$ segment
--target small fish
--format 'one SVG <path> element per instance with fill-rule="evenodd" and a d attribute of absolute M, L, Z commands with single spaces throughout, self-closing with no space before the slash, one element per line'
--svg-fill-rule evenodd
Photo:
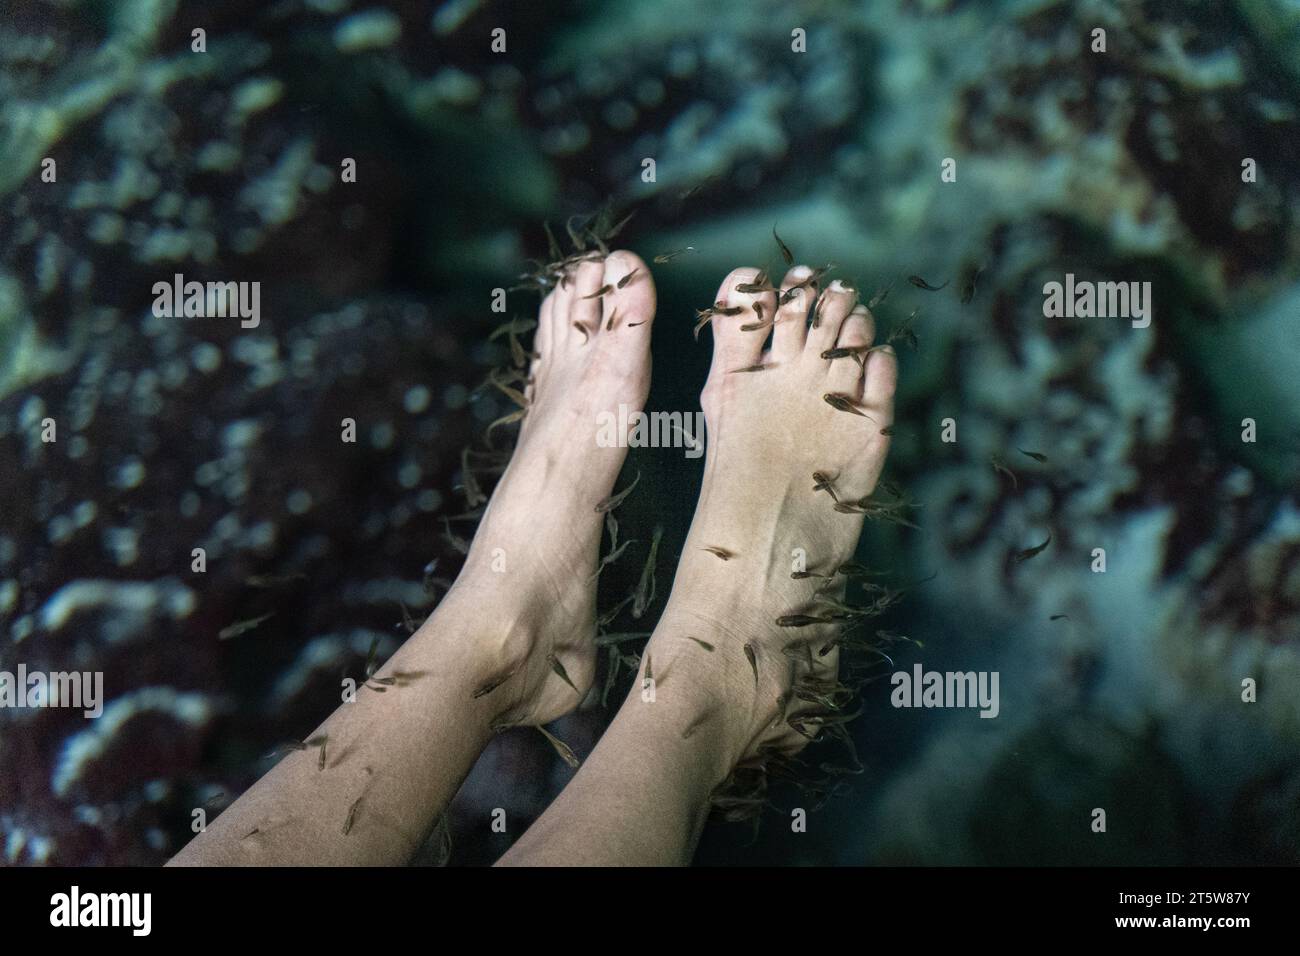
<path fill-rule="evenodd" d="M 627 327 L 632 328 L 638 327 L 644 324 L 644 320 L 633 323 L 629 323 Z"/>
<path fill-rule="evenodd" d="M 488 341 L 493 341 L 503 335 L 512 334 L 520 334 L 535 328 L 538 324 L 536 320 L 524 320 L 516 318 L 499 326 L 490 333 L 488 337 Z"/>
<path fill-rule="evenodd" d="M 553 747 L 557 753 L 570 768 L 576 769 L 580 766 L 580 762 L 570 747 L 539 724 L 537 728 Z"/>
<path fill-rule="evenodd" d="M 602 692 L 601 701 L 601 706 L 605 708 L 608 704 L 608 698 L 610 693 L 619 674 L 619 670 L 621 665 L 621 658 L 618 653 L 611 651 L 608 655 L 607 670 L 607 674 L 604 688 Z"/>
<path fill-rule="evenodd" d="M 577 693 L 581 696 L 581 692 L 572 681 L 562 663 L 553 652 L 547 655 L 547 661 L 550 666 L 552 671 Z"/>
<path fill-rule="evenodd" d="M 548 243 L 548 255 L 553 263 L 557 262 L 563 258 L 563 253 L 547 220 L 543 224 Z"/>
<path fill-rule="evenodd" d="M 586 225 L 585 221 L 582 230 L 575 230 L 573 223 L 574 219 L 579 219 L 584 217 L 575 215 L 566 220 L 566 230 L 573 245 L 578 251 L 585 251 L 587 246 L 586 240 L 583 235 Z"/>
<path fill-rule="evenodd" d="M 522 408 L 527 407 L 529 403 L 527 399 L 521 391 L 512 387 L 495 372 L 488 376 L 488 382 L 518 406 Z"/>
<path fill-rule="evenodd" d="M 693 641 L 710 653 L 716 649 L 714 645 L 699 638 L 687 635 L 687 639 Z"/>
<path fill-rule="evenodd" d="M 1068 615 L 1064 614 L 1057 614 L 1050 616 L 1049 621 L 1067 620 L 1070 619 Z"/>
<path fill-rule="evenodd" d="M 1010 479 L 1014 488 L 1018 489 L 1018 481 L 1015 474 L 1002 461 L 998 456 L 995 455 L 990 457 L 990 463 L 995 471 L 1007 475 Z"/>
<path fill-rule="evenodd" d="M 595 513 L 606 513 L 611 511 L 618 507 L 630 494 L 639 482 L 640 474 L 638 470 L 637 476 L 629 486 L 621 492 L 614 494 L 603 499 L 595 506 Z"/>
<path fill-rule="evenodd" d="M 310 748 L 306 742 L 294 740 L 283 743 L 278 745 L 265 755 L 266 758 L 275 757 L 285 751 L 304 751 Z"/>
<path fill-rule="evenodd" d="M 780 250 L 783 259 L 787 266 L 793 265 L 794 259 L 792 252 L 786 244 L 779 236 L 773 226 L 772 234 Z"/>
<path fill-rule="evenodd" d="M 838 495 L 834 488 L 833 483 L 834 479 L 823 472 L 818 471 L 813 473 L 814 486 L 813 488 L 814 492 L 825 490 L 834 501 L 838 502 Z"/>
<path fill-rule="evenodd" d="M 763 371 L 776 366 L 773 364 L 762 364 L 758 364 L 730 370 L 728 374 L 737 373 L 749 373 Z"/>
<path fill-rule="evenodd" d="M 598 578 L 604 568 L 619 559 L 623 553 L 631 544 L 635 543 L 635 539 L 630 539 L 615 547 L 601 559 L 595 571 L 591 576 L 591 580 Z"/>
<path fill-rule="evenodd" d="M 776 625 L 782 627 L 803 627 L 815 624 L 832 622 L 833 618 L 826 616 L 818 616 L 802 614 L 793 614 L 789 615 L 784 615 L 776 619 Z"/>
<path fill-rule="evenodd" d="M 824 274 L 834 267 L 834 263 L 829 263 L 825 266 L 815 269 L 803 280 L 794 284 L 779 297 L 777 306 L 783 306 L 795 300 L 803 290 L 816 286 Z M 856 292 L 851 282 L 845 281 L 841 284 L 848 290 Z"/>
<path fill-rule="evenodd" d="M 657 255 L 653 259 L 654 263 L 659 264 L 665 264 L 686 253 L 695 251 L 694 247 L 688 246 L 681 249 Z"/>
<path fill-rule="evenodd" d="M 795 580 L 800 580 L 814 578 L 830 578 L 834 576 L 826 575 L 815 572 L 805 570 L 803 571 L 795 571 L 791 573 L 791 578 Z"/>
<path fill-rule="evenodd" d="M 1044 454 L 1037 452 L 1033 452 L 1018 448 L 1017 450 L 1022 454 L 1040 463 L 1044 463 L 1048 462 L 1048 457 Z"/>
<path fill-rule="evenodd" d="M 698 342 L 699 333 L 711 320 L 715 312 L 715 307 L 711 307 L 703 310 L 697 310 L 697 322 L 693 330 L 694 337 Z"/>
<path fill-rule="evenodd" d="M 756 687 L 758 683 L 758 670 L 755 650 L 751 643 L 747 642 L 744 645 L 744 652 L 754 674 L 755 683 Z"/>
<path fill-rule="evenodd" d="M 358 798 L 350 807 L 342 829 L 343 835 L 348 835 L 352 829 L 363 798 Z"/>
<path fill-rule="evenodd" d="M 371 642 L 364 666 L 364 676 L 367 681 L 371 678 L 378 668 L 377 654 L 379 643 L 379 637 L 374 637 Z"/>
<path fill-rule="evenodd" d="M 469 463 L 469 449 L 465 448 L 462 452 L 461 460 L 462 468 L 462 491 L 466 500 L 466 506 L 472 509 L 487 501 L 487 496 L 483 493 L 479 484 Z"/>
<path fill-rule="evenodd" d="M 274 615 L 274 611 L 260 616 L 236 622 L 222 629 L 218 634 L 218 640 L 225 640 L 239 636 L 256 628 Z"/>
<path fill-rule="evenodd" d="M 734 556 L 734 553 L 723 548 L 714 546 L 710 546 L 701 548 L 722 560 L 727 561 Z"/>
<path fill-rule="evenodd" d="M 919 648 L 924 648 L 923 642 L 890 630 L 878 630 L 875 635 L 876 639 L 886 643 L 892 643 L 905 642 L 910 643 Z"/>
<path fill-rule="evenodd" d="M 619 279 L 615 287 L 620 290 L 625 288 L 628 284 L 640 271 L 638 267 Z"/>
<path fill-rule="evenodd" d="M 946 281 L 940 286 L 934 286 L 918 275 L 910 275 L 907 280 L 915 287 L 928 291 L 939 291 L 946 287 L 950 281 Z"/>
<path fill-rule="evenodd" d="M 872 418 L 861 410 L 853 399 L 845 395 L 837 393 L 827 393 L 823 395 L 823 400 L 833 408 L 839 411 L 850 413 L 862 417 Z"/>
<path fill-rule="evenodd" d="M 456 551 L 463 555 L 467 555 L 469 550 L 469 544 L 465 539 L 455 534 L 451 530 L 449 520 L 444 516 L 444 530 L 441 535 L 444 541 Z"/>
<path fill-rule="evenodd" d="M 633 595 L 629 595 L 605 612 L 597 619 L 597 623 L 598 627 L 602 628 L 606 626 L 616 619 L 633 599 Z"/>
<path fill-rule="evenodd" d="M 735 287 L 735 291 L 747 294 L 755 294 L 776 291 L 769 281 L 766 270 L 761 270 L 751 282 L 739 284 Z"/>
<path fill-rule="evenodd" d="M 869 520 L 880 520 L 915 529 L 918 526 L 904 518 L 902 514 L 904 508 L 913 507 L 906 502 L 890 502 L 886 503 L 874 501 L 869 496 L 853 502 L 839 501 L 834 506 L 834 510 L 839 513 L 864 515 Z"/>
<path fill-rule="evenodd" d="M 617 518 L 614 513 L 611 511 L 605 513 L 605 518 L 604 522 L 606 530 L 610 536 L 611 548 L 617 546 L 619 534 L 619 526 Z"/>
<path fill-rule="evenodd" d="M 662 526 L 656 526 L 653 532 L 648 555 L 642 573 L 637 586 L 631 612 L 634 619 L 639 619 L 654 600 L 656 592 L 655 564 L 657 559 L 657 552 L 663 532 Z"/>
<path fill-rule="evenodd" d="M 960 300 L 962 305 L 969 304 L 973 299 L 977 290 L 977 281 L 984 270 L 985 266 L 981 265 L 973 271 L 968 279 Z"/>
<path fill-rule="evenodd" d="M 915 318 L 919 310 L 914 310 L 906 319 L 892 330 L 886 340 L 886 344 L 892 344 L 896 341 L 901 341 L 914 351 L 918 346 L 918 340 L 912 327 Z"/>
<path fill-rule="evenodd" d="M 485 432 L 485 438 L 489 439 L 494 430 L 499 427 L 515 423 L 521 420 L 527 415 L 527 408 L 519 408 L 514 411 L 502 416 L 490 423 Z"/>
<path fill-rule="evenodd" d="M 508 339 L 512 364 L 518 368 L 522 368 L 528 364 L 529 354 L 525 352 L 517 336 L 512 331 Z M 539 357 L 536 353 L 532 353 L 533 357 Z"/>
<path fill-rule="evenodd" d="M 1019 552 L 1014 556 L 1014 560 L 1018 563 L 1028 560 L 1039 554 L 1047 548 L 1053 538 L 1050 532 L 1047 538 L 1042 544 L 1024 550 Z"/>
<path fill-rule="evenodd" d="M 618 236 L 626 225 L 636 215 L 636 209 L 630 212 L 621 220 L 605 232 L 603 238 L 607 241 Z"/>
<path fill-rule="evenodd" d="M 869 301 L 867 306 L 868 310 L 872 310 L 878 305 L 884 302 L 892 290 L 896 280 L 889 282 L 889 285 L 878 290 Z"/>
<path fill-rule="evenodd" d="M 318 772 L 325 769 L 327 760 L 326 749 L 326 740 L 322 739 L 320 743 L 320 750 L 318 764 Z"/>
<path fill-rule="evenodd" d="M 645 657 L 645 675 L 642 682 L 643 689 L 647 688 L 653 684 L 653 680 L 652 660 L 650 652 L 647 650 Z"/>
<path fill-rule="evenodd" d="M 682 191 L 678 195 L 678 199 L 683 201 L 692 197 L 713 184 L 719 178 L 716 176 L 710 176 Z"/>
<path fill-rule="evenodd" d="M 581 332 L 583 336 L 583 344 L 586 344 L 590 338 L 590 332 L 582 322 L 574 321 L 572 324 L 574 328 Z"/>
<path fill-rule="evenodd" d="M 857 358 L 875 351 L 880 350 L 883 346 L 841 346 L 825 350 L 821 354 L 821 358 L 831 360 L 847 357 Z"/>
<path fill-rule="evenodd" d="M 894 427 L 892 424 L 881 429 L 879 433 L 880 434 L 887 437 L 892 436 L 894 432 Z"/>
<path fill-rule="evenodd" d="M 718 302 L 713 308 L 712 314 L 730 317 L 741 314 L 744 310 L 744 306 L 739 306 L 725 307 L 724 303 Z"/>
<path fill-rule="evenodd" d="M 612 331 L 618 316 L 618 310 L 616 307 L 612 312 L 606 324 L 606 331 Z"/>

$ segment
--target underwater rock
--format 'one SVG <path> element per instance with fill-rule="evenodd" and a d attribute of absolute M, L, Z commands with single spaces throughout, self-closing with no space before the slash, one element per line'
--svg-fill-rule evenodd
<path fill-rule="evenodd" d="M 134 328 L 106 326 L 77 368 L 0 401 L 0 497 L 25 506 L 0 528 L 0 621 L 7 636 L 5 658 L 48 670 L 102 670 L 110 710 L 135 693 L 177 693 L 208 710 L 211 719 L 189 723 L 182 751 L 151 735 L 134 743 L 136 773 L 119 766 L 117 792 L 100 786 L 96 796 L 122 801 L 156 776 L 171 782 L 167 805 L 209 785 L 239 792 L 252 768 L 235 757 L 304 733 L 330 710 L 346 667 L 358 673 L 368 649 L 355 637 L 311 674 L 303 672 L 313 637 L 334 631 L 342 620 L 387 636 L 382 646 L 393 650 L 406 608 L 417 615 L 434 601 L 422 582 L 423 568 L 441 550 L 434 515 L 446 508 L 461 448 L 480 427 L 466 411 L 473 364 L 456 347 L 447 327 L 420 304 L 389 302 L 350 305 L 286 329 L 267 321 L 257 330 L 199 328 L 212 320 L 185 320 L 186 328 L 162 327 L 143 349 Z M 49 780 L 50 798 L 26 801 L 26 808 L 44 807 L 44 818 L 23 825 L 49 841 L 47 861 L 121 860 L 114 848 L 138 821 L 122 806 L 106 830 L 74 822 L 59 798 L 59 772 L 38 765 L 69 746 L 74 726 L 58 711 L 41 711 L 28 722 L 31 748 L 5 752 L 0 777 Z M 273 612 L 273 616 L 248 632 L 221 642 L 219 630 Z M 223 758 L 213 765 L 198 746 L 208 732 L 222 741 Z M 40 442 L 40 418 L 58 422 L 57 441 Z M 154 851 L 154 861 L 178 848 L 174 829 Z M 344 418 L 356 420 L 356 443 L 341 441 Z M 497 414 L 491 398 L 482 399 L 477 415 Z M 147 757 L 156 744 L 170 757 Z"/>

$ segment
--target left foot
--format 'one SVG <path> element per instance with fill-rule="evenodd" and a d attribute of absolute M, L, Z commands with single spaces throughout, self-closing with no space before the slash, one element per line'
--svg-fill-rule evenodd
<path fill-rule="evenodd" d="M 514 453 L 486 509 L 463 569 L 442 606 L 462 604 L 472 616 L 500 622 L 495 640 L 481 647 L 488 679 L 478 693 L 491 705 L 496 726 L 548 723 L 576 708 L 591 687 L 595 668 L 595 572 L 604 519 L 596 505 L 611 494 L 627 449 L 597 445 L 599 416 L 625 405 L 629 412 L 642 409 L 650 384 L 650 335 L 656 300 L 652 279 L 644 261 L 628 251 L 616 251 L 604 258 L 577 263 L 568 270 L 568 281 L 545 297 L 540 310 L 527 396 L 530 401 Z"/>

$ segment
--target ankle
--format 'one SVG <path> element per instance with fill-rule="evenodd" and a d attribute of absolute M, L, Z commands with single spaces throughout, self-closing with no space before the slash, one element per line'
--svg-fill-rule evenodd
<path fill-rule="evenodd" d="M 780 721 L 790 698 L 791 666 L 769 631 L 766 637 L 745 615 L 730 616 L 718 611 L 727 604 L 711 602 L 702 606 L 673 598 L 668 605 L 646 649 L 658 699 L 671 695 L 685 699 L 693 730 L 708 733 L 720 759 L 721 778 L 727 775 L 752 752 L 758 740 Z M 644 689 L 645 664 L 636 689 Z"/>

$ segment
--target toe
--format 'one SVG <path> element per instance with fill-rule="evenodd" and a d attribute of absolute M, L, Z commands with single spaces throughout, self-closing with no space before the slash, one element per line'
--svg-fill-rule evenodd
<path fill-rule="evenodd" d="M 644 367 L 656 305 L 656 290 L 647 265 L 636 255 L 623 249 L 612 253 L 606 258 L 602 283 L 611 289 L 603 298 L 602 324 L 597 335 L 600 347 L 617 355 L 616 362 L 628 370 Z"/>
<path fill-rule="evenodd" d="M 888 431 L 893 422 L 894 407 L 894 393 L 897 382 L 897 358 L 891 346 L 886 346 L 868 355 L 865 371 L 861 407 L 869 419 L 861 419 L 866 423 L 868 432 L 859 457 L 860 466 L 852 471 L 851 485 L 846 481 L 846 493 L 857 496 L 869 494 L 874 491 L 883 467 L 891 440 Z"/>
<path fill-rule="evenodd" d="M 555 312 L 555 304 L 559 294 L 558 290 L 552 290 L 542 302 L 538 315 L 538 323 L 531 347 L 534 354 L 529 363 L 529 382 L 525 394 L 531 398 L 539 386 L 539 381 L 545 377 L 545 372 L 549 365 L 548 359 L 555 346 L 557 335 Z M 527 341 L 521 336 L 522 344 L 527 348 Z"/>
<path fill-rule="evenodd" d="M 637 335 L 648 336 L 656 305 L 656 292 L 651 274 L 644 261 L 630 251 L 618 250 L 606 257 L 602 284 L 611 290 L 603 297 L 603 318 L 602 331 L 611 332 L 630 330 L 640 330 Z"/>
<path fill-rule="evenodd" d="M 804 284 L 813 271 L 808 267 L 801 265 L 790 269 L 782 282 L 771 352 L 777 360 L 791 360 L 801 352 L 805 345 L 807 328 L 808 311 L 817 294 L 817 286 L 812 283 Z"/>
<path fill-rule="evenodd" d="M 534 337 L 534 346 L 533 351 L 540 357 L 547 356 L 557 337 L 555 304 L 560 295 L 559 289 L 553 289 L 544 299 L 539 310 L 537 331 Z"/>
<path fill-rule="evenodd" d="M 812 321 L 807 332 L 806 351 L 819 353 L 834 347 L 839 334 L 840 326 L 857 301 L 857 293 L 855 289 L 838 279 L 831 282 L 814 307 Z"/>
<path fill-rule="evenodd" d="M 593 256 L 578 263 L 571 285 L 571 294 L 566 324 L 571 343 L 582 345 L 588 343 L 601 326 L 605 269 L 603 260 Z"/>
<path fill-rule="evenodd" d="M 893 422 L 893 405 L 898 376 L 897 356 L 892 346 L 886 345 L 868 355 L 864 373 L 862 407 L 877 420 L 883 429 Z"/>
<path fill-rule="evenodd" d="M 749 293 L 735 291 L 737 286 L 754 283 L 761 271 L 754 268 L 740 268 L 730 273 L 720 287 L 715 301 L 727 310 L 740 308 L 736 315 L 715 314 L 711 321 L 714 338 L 714 352 L 710 375 L 724 375 L 736 369 L 748 367 L 758 363 L 767 337 L 767 326 L 756 329 L 741 328 L 772 321 L 775 313 L 776 296 L 773 292 Z"/>
<path fill-rule="evenodd" d="M 870 346 L 874 337 L 874 319 L 865 305 L 857 304 L 850 312 L 841 325 L 835 347 L 864 349 Z M 864 368 L 867 356 L 864 352 L 852 355 L 835 358 L 830 361 L 829 381 L 834 391 L 855 396 L 860 395 Z"/>

